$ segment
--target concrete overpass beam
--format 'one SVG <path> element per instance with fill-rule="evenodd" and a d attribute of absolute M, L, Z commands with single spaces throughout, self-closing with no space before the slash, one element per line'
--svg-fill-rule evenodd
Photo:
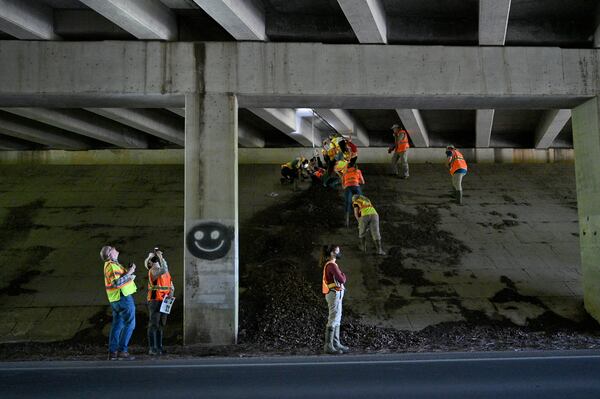
<path fill-rule="evenodd" d="M 299 143 L 304 146 L 313 146 L 312 131 L 306 128 L 303 123 L 299 123 L 295 109 L 263 108 L 249 108 L 250 111 L 272 125 L 285 134 Z M 316 145 L 318 145 L 319 137 L 315 136 Z"/>
<path fill-rule="evenodd" d="M 167 110 L 179 116 L 184 117 L 185 117 L 185 109 L 183 108 L 167 108 Z"/>
<path fill-rule="evenodd" d="M 490 146 L 491 137 L 493 122 L 495 111 L 494 109 L 478 109 L 476 112 L 476 148 L 489 148 Z"/>
<path fill-rule="evenodd" d="M 224 94 L 202 94 L 192 93 L 186 95 L 185 140 L 185 191 L 184 306 L 184 344 L 202 343 L 215 345 L 236 343 L 238 324 L 238 171 L 238 148 L 237 101 L 235 96 Z"/>
<path fill-rule="evenodd" d="M 580 236 L 579 234 L 582 272 L 582 279 L 585 310 L 597 320 L 600 321 L 600 261 L 600 209 L 600 149 L 600 98 L 596 97 L 572 109 L 573 139 L 575 154 L 575 165 L 579 222 Z"/>
<path fill-rule="evenodd" d="M 369 146 L 369 137 L 366 131 L 355 119 L 348 111 L 341 109 L 316 109 L 315 112 L 319 114 L 324 119 L 335 129 L 340 133 L 347 136 L 351 134 L 353 143 L 360 146 L 367 147 Z"/>
<path fill-rule="evenodd" d="M 511 4 L 511 0 L 479 0 L 479 45 L 503 46 L 505 44 L 506 34 L 510 10 Z"/>
<path fill-rule="evenodd" d="M 61 149 L 80 150 L 93 148 L 86 140 L 73 138 L 67 136 L 64 131 L 55 128 L 51 126 L 44 126 L 28 120 L 22 119 L 7 113 L 0 113 L 0 133 L 20 139 L 48 146 L 54 149 Z"/>
<path fill-rule="evenodd" d="M 366 43 L 387 44 L 387 31 L 385 10 L 379 0 L 337 0 L 350 24 L 360 43 Z"/>
<path fill-rule="evenodd" d="M 558 109 L 556 110 L 550 110 L 545 112 L 540 123 L 537 127 L 535 133 L 535 148 L 541 149 L 545 149 L 550 147 L 565 125 L 571 117 L 571 109 Z"/>
<path fill-rule="evenodd" d="M 152 40 L 167 40 L 172 41 L 177 39 L 177 22 L 176 17 L 172 11 L 158 0 L 79 0 L 83 3 L 120 27 L 133 35 L 139 39 Z"/>
<path fill-rule="evenodd" d="M 418 109 L 395 109 L 398 115 L 413 142 L 416 147 L 429 147 L 429 140 L 428 133 L 420 113 Z"/>
<path fill-rule="evenodd" d="M 18 0 L 0 0 L 0 30 L 5 32 L 19 39 L 34 40 L 57 40 L 61 38 L 54 33 L 53 18 L 53 13 L 51 8 L 38 2 Z"/>
<path fill-rule="evenodd" d="M 265 21 L 265 15 L 260 3 L 253 0 L 244 1 L 234 0 L 195 0 L 193 1 L 208 14 L 237 40 L 265 41 L 267 39 Z"/>
<path fill-rule="evenodd" d="M 179 126 L 179 122 L 176 117 L 169 118 L 168 116 L 164 115 L 144 109 L 106 108 L 87 108 L 87 110 L 149 134 L 178 145 L 184 146 L 185 142 L 183 126 Z"/>
<path fill-rule="evenodd" d="M 253 128 L 247 125 L 239 124 L 238 127 L 238 143 L 244 147 L 251 148 L 263 148 L 265 145 L 265 140 L 263 136 Z"/>
<path fill-rule="evenodd" d="M 2 110 L 11 113 L 79 134 L 124 148 L 148 148 L 147 137 L 143 134 L 98 116 L 95 119 L 92 114 L 80 110 L 58 109 L 32 108 L 2 108 Z"/>
<path fill-rule="evenodd" d="M 11 137 L 6 137 L 0 136 L 0 150 L 26 150 L 31 149 L 32 146 L 29 146 L 23 142 L 19 140 L 15 139 Z M 4 132 L 0 131 L 0 135 Z"/>

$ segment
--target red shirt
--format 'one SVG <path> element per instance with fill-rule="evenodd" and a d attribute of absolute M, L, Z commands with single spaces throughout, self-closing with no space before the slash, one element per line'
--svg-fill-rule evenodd
<path fill-rule="evenodd" d="M 327 264 L 325 272 L 325 279 L 328 284 L 333 283 L 335 277 L 335 281 L 341 284 L 345 284 L 346 280 L 345 274 L 340 270 L 338 265 L 333 261 L 329 261 L 331 262 Z"/>

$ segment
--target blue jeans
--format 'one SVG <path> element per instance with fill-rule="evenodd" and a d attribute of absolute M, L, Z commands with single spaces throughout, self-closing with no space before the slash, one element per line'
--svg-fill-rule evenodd
<path fill-rule="evenodd" d="M 351 213 L 352 205 L 352 196 L 356 194 L 361 195 L 362 195 L 362 190 L 361 192 L 360 186 L 350 186 L 345 189 L 345 212 L 347 213 Z"/>
<path fill-rule="evenodd" d="M 109 352 L 127 352 L 129 342 L 135 327 L 135 305 L 132 295 L 126 296 L 121 295 L 120 301 L 111 302 L 112 312 L 112 324 L 109 339 Z"/>

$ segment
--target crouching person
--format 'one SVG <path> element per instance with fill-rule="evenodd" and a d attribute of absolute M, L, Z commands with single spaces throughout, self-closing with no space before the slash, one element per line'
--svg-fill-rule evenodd
<path fill-rule="evenodd" d="M 165 297 L 174 295 L 174 286 L 172 282 L 167 263 L 159 249 L 155 248 L 153 252 L 149 253 L 145 261 L 145 265 L 148 270 L 148 311 L 149 315 L 148 328 L 148 354 L 153 356 L 167 354 L 163 347 L 163 334 L 167 319 L 167 314 L 160 312 L 161 305 Z"/>
<path fill-rule="evenodd" d="M 356 194 L 352 196 L 352 205 L 354 209 L 354 215 L 358 223 L 360 246 L 360 251 L 367 252 L 367 241 L 366 232 L 369 230 L 376 247 L 376 253 L 379 255 L 386 255 L 382 248 L 380 231 L 379 228 L 379 217 L 377 212 L 369 199 L 365 196 Z"/>

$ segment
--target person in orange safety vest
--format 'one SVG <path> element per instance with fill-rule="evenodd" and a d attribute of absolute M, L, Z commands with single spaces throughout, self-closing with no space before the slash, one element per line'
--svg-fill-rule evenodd
<path fill-rule="evenodd" d="M 391 128 L 393 131 L 394 141 L 394 145 L 388 149 L 388 153 L 393 152 L 392 163 L 392 173 L 397 176 L 401 177 L 402 179 L 406 179 L 409 177 L 408 150 L 410 148 L 409 141 L 409 136 L 407 131 L 401 128 L 399 124 L 394 124 Z M 400 170 L 399 167 L 401 163 L 402 169 L 402 175 L 400 176 Z"/>
<path fill-rule="evenodd" d="M 159 248 L 155 248 L 146 258 L 144 263 L 148 271 L 148 295 L 147 295 L 149 319 L 147 332 L 148 338 L 148 354 L 152 356 L 166 354 L 163 345 L 163 334 L 167 319 L 167 314 L 160 312 L 161 305 L 166 296 L 174 296 L 174 288 L 167 264 L 162 252 Z"/>
<path fill-rule="evenodd" d="M 452 184 L 454 189 L 454 193 L 458 204 L 462 205 L 463 203 L 462 178 L 467 174 L 467 164 L 462 153 L 456 149 L 453 145 L 449 145 L 446 149 L 446 154 L 448 158 L 448 164 L 449 172 L 452 177 Z"/>
<path fill-rule="evenodd" d="M 341 258 L 340 246 L 333 244 L 323 246 L 321 252 L 320 265 L 323 269 L 322 286 L 322 292 L 325 296 L 328 307 L 328 318 L 325 337 L 324 352 L 328 354 L 340 354 L 349 351 L 349 347 L 342 344 L 340 340 L 340 328 L 342 313 L 342 302 L 345 291 L 346 275 L 342 272 L 337 264 L 336 260 Z"/>
<path fill-rule="evenodd" d="M 345 172 L 342 176 L 342 184 L 345 191 L 344 195 L 345 201 L 345 223 L 346 227 L 349 227 L 349 222 L 350 214 L 352 210 L 352 195 L 362 195 L 362 191 L 360 185 L 365 183 L 362 173 L 357 167 L 348 167 Z"/>

